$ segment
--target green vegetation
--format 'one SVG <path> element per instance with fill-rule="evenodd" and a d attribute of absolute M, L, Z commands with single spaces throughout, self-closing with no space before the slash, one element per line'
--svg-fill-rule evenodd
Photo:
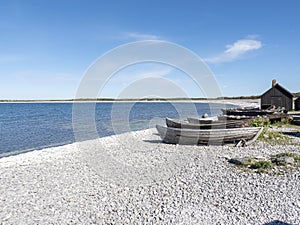
<path fill-rule="evenodd" d="M 292 119 L 288 118 L 282 118 L 281 121 L 277 121 L 271 125 L 275 126 L 286 126 L 291 125 Z"/>
<path fill-rule="evenodd" d="M 287 156 L 287 157 L 291 157 L 294 158 L 295 161 L 298 165 L 300 162 L 300 155 L 290 152 L 284 152 L 286 153 L 281 153 L 274 155 L 271 156 L 271 158 L 272 162 L 276 161 L 276 159 Z"/>
<path fill-rule="evenodd" d="M 288 124 L 284 125 L 284 127 L 291 128 L 295 129 L 295 132 L 300 132 L 300 126 L 298 125 L 291 124 Z"/>
<path fill-rule="evenodd" d="M 250 157 L 246 158 L 248 157 L 241 159 L 236 160 L 238 159 L 233 159 L 229 160 L 229 162 L 237 165 L 237 166 L 246 167 L 250 166 L 252 163 L 252 159 Z"/>
<path fill-rule="evenodd" d="M 253 164 L 251 164 L 250 168 L 252 169 L 256 169 L 258 173 L 263 173 L 267 171 L 265 170 L 272 169 L 274 168 L 274 164 L 272 162 L 265 160 L 261 161 L 254 162 Z"/>
<path fill-rule="evenodd" d="M 293 139 L 290 137 L 280 132 L 269 129 L 271 126 L 284 127 L 296 128 L 298 132 L 299 130 L 299 126 L 295 126 L 291 124 L 291 120 L 288 118 L 284 118 L 280 120 L 282 121 L 277 121 L 273 123 L 272 124 L 268 118 L 257 117 L 259 118 L 252 120 L 250 126 L 255 127 L 264 127 L 264 129 L 258 139 L 259 140 L 266 142 L 273 145 L 277 145 L 293 144 Z"/>
<path fill-rule="evenodd" d="M 287 169 L 293 169 L 300 168 L 300 154 L 298 154 L 291 152 L 285 152 L 269 156 L 268 158 L 262 159 L 258 159 L 247 157 L 238 160 L 234 159 L 229 160 L 230 163 L 234 163 L 237 167 L 244 168 L 248 170 L 253 171 L 259 173 L 280 174 L 282 172 Z M 294 159 L 294 161 L 290 162 L 282 160 L 277 160 L 283 157 L 290 157 Z M 239 162 L 241 163 L 236 163 Z"/>
<path fill-rule="evenodd" d="M 286 152 L 284 153 L 280 153 L 272 156 L 272 158 L 276 158 L 274 159 L 286 156 L 290 157 L 294 157 L 296 155 L 294 153 L 290 152 Z"/>
<path fill-rule="evenodd" d="M 296 155 L 295 157 L 294 155 L 294 159 L 298 164 L 300 161 L 300 155 Z"/>
<path fill-rule="evenodd" d="M 270 120 L 268 119 L 264 119 L 260 117 L 251 121 L 251 126 L 254 127 L 266 127 L 270 126 Z"/>
<path fill-rule="evenodd" d="M 258 118 L 251 121 L 251 126 L 254 127 L 268 127 L 272 125 L 273 126 L 286 126 L 291 125 L 291 119 L 287 118 L 283 118 L 279 121 L 278 121 L 271 123 L 271 121 L 267 118 L 258 117 Z"/>
<path fill-rule="evenodd" d="M 292 138 L 279 132 L 270 130 L 266 127 L 261 134 L 258 139 L 259 140 L 266 142 L 272 145 L 281 145 L 292 144 Z"/>

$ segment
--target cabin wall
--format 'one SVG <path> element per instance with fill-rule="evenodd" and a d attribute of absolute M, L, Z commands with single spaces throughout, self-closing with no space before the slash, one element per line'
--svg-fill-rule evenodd
<path fill-rule="evenodd" d="M 265 109 L 273 105 L 274 105 L 277 107 L 285 107 L 286 110 L 292 110 L 293 106 L 293 99 L 287 96 L 275 87 L 273 87 L 261 96 L 261 108 L 264 109 Z"/>
<path fill-rule="evenodd" d="M 295 101 L 295 110 L 300 110 L 300 97 L 298 97 Z"/>

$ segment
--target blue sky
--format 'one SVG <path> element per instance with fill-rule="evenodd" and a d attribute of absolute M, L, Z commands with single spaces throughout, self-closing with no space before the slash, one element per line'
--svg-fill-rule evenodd
<path fill-rule="evenodd" d="M 300 16 L 299 12 L 300 2 L 296 0 L 252 1 L 218 1 L 214 0 L 210 1 L 155 1 L 84 1 L 74 0 L 64 1 L 0 0 L 0 99 L 58 99 L 73 98 L 81 79 L 89 66 L 99 57 L 117 46 L 136 41 L 152 39 L 170 41 L 189 49 L 201 57 L 213 72 L 221 90 L 224 96 L 259 95 L 271 86 L 271 80 L 274 78 L 286 88 L 294 93 L 300 91 L 300 69 L 299 65 L 300 53 Z M 109 81 L 98 97 L 115 97 L 120 96 L 120 92 L 131 83 L 144 77 L 159 77 L 170 80 L 180 86 L 191 97 L 203 97 L 204 93 L 200 92 L 187 75 L 169 66 L 152 63 L 131 66 L 122 70 Z M 140 93 L 135 96 L 133 92 L 131 97 L 142 97 Z"/>

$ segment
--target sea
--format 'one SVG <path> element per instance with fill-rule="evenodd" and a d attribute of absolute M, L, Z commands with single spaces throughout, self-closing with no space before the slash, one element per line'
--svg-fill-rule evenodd
<path fill-rule="evenodd" d="M 82 135 L 81 141 L 89 139 L 94 139 L 121 133 L 141 130 L 151 128 L 157 124 L 164 125 L 166 117 L 181 119 L 185 119 L 188 117 L 200 117 L 206 113 L 210 116 L 221 115 L 221 109 L 227 107 L 234 107 L 231 105 L 227 105 L 216 103 L 167 102 L 87 102 L 77 103 L 69 102 L 49 103 L 45 103 L 0 103 L 0 158 L 31 151 L 73 143 L 78 140 L 74 134 L 74 113 L 76 113 L 76 118 L 82 117 L 84 122 L 88 116 L 93 115 L 92 121 L 96 128 L 97 137 L 94 135 Z M 79 132 L 88 134 L 91 127 L 83 124 Z M 80 104 L 80 111 L 74 112 L 74 104 Z M 95 111 L 91 115 L 90 111 L 91 109 Z"/>

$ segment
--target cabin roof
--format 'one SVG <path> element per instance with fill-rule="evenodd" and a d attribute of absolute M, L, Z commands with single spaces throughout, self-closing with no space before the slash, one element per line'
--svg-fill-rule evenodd
<path fill-rule="evenodd" d="M 273 88 L 276 88 L 277 89 L 285 95 L 291 98 L 295 96 L 294 95 L 283 87 L 277 83 L 274 87 L 272 87 L 264 93 L 263 92 L 262 96 L 264 95 Z"/>

